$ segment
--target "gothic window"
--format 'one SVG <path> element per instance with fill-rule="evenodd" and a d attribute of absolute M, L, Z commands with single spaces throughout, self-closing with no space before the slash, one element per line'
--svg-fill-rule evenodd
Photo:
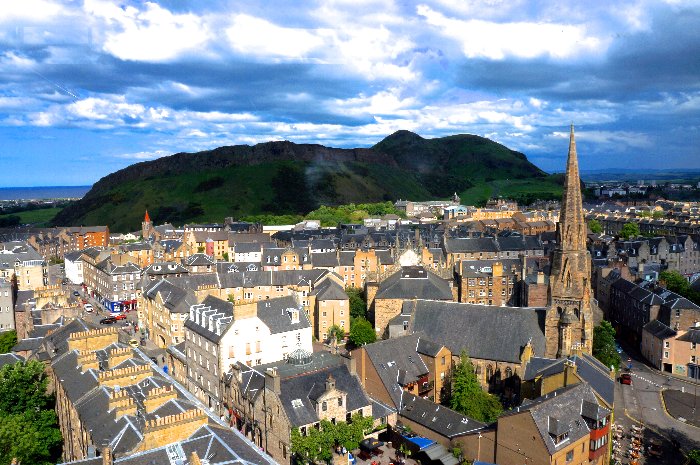
<path fill-rule="evenodd" d="M 486 371 L 486 381 L 490 383 L 493 377 L 493 367 L 490 365 L 488 365 Z"/>
<path fill-rule="evenodd" d="M 510 367 L 506 367 L 505 371 L 505 375 L 506 379 L 510 378 L 512 375 L 512 369 Z"/>

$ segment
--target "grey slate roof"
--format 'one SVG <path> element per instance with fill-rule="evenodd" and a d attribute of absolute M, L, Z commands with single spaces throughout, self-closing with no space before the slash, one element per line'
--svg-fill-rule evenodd
<path fill-rule="evenodd" d="M 588 354 L 584 353 L 579 356 L 571 357 L 575 364 L 579 376 L 590 385 L 593 390 L 610 406 L 614 406 L 614 397 L 615 383 L 614 379 L 609 376 L 609 369 L 596 359 Z"/>
<path fill-rule="evenodd" d="M 337 389 L 346 393 L 346 410 L 353 411 L 371 405 L 371 401 L 365 393 L 357 376 L 350 373 L 345 364 L 341 364 L 288 378 L 282 378 L 280 383 L 281 391 L 280 397 L 290 422 L 292 426 L 299 426 L 316 423 L 319 419 L 310 396 L 318 394 L 319 388 L 323 388 L 329 375 L 333 376 Z M 301 400 L 301 406 L 294 407 L 291 402 L 296 399 Z"/>
<path fill-rule="evenodd" d="M 448 282 L 431 272 L 422 267 L 413 267 L 404 267 L 399 271 L 390 276 L 380 283 L 375 299 L 414 299 L 412 298 L 439 300 L 452 300 L 453 296 Z"/>
<path fill-rule="evenodd" d="M 311 327 L 307 314 L 292 295 L 278 298 L 259 301 L 257 304 L 257 315 L 270 330 L 271 334 L 286 332 Z M 297 309 L 299 316 L 299 322 L 293 323 L 286 309 Z"/>
<path fill-rule="evenodd" d="M 697 344 L 700 343 L 700 328 L 692 328 L 681 336 L 676 339 L 679 341 L 688 342 Z"/>
<path fill-rule="evenodd" d="M 398 414 L 429 429 L 446 438 L 452 438 L 479 430 L 485 428 L 486 424 L 477 421 L 448 408 L 402 390 L 401 399 L 401 408 Z"/>
<path fill-rule="evenodd" d="M 594 392 L 587 383 L 582 383 L 557 390 L 547 395 L 509 411 L 504 416 L 516 415 L 525 412 L 530 414 L 550 455 L 589 434 L 590 431 L 581 413 L 584 409 L 583 405 L 586 402 L 598 405 Z M 555 444 L 552 435 L 562 434 L 568 432 L 568 440 Z M 590 406 L 586 406 L 586 412 L 590 414 Z M 594 412 L 598 414 L 606 410 L 602 410 Z"/>
<path fill-rule="evenodd" d="M 661 339 L 667 339 L 672 338 L 676 336 L 677 332 L 658 320 L 652 320 L 644 326 L 642 330 L 649 332 L 655 337 Z"/>
<path fill-rule="evenodd" d="M 16 354 L 12 353 L 6 353 L 4 354 L 0 354 L 0 368 L 1 368 L 6 365 L 14 364 L 18 362 L 21 362 L 25 360 L 24 358 Z"/>
<path fill-rule="evenodd" d="M 545 353 L 544 329 L 545 309 L 489 306 L 426 300 L 418 300 L 415 305 L 410 329 L 415 333 L 422 333 L 430 340 L 439 341 L 449 348 L 453 354 L 459 354 L 464 348 L 472 358 L 519 363 L 523 347 L 531 340 L 535 355 Z"/>
<path fill-rule="evenodd" d="M 311 294 L 316 296 L 318 300 L 349 300 L 348 296 L 345 292 L 344 287 L 334 280 L 332 279 L 324 279 L 322 282 L 315 286 Z"/>
<path fill-rule="evenodd" d="M 338 256 L 336 252 L 319 252 L 315 253 L 311 253 L 311 262 L 313 267 L 324 267 L 328 268 L 335 267 L 339 266 Z"/>
<path fill-rule="evenodd" d="M 172 313 L 188 313 L 190 306 L 196 303 L 196 298 L 192 290 L 183 288 L 174 284 L 169 277 L 161 280 L 149 282 L 144 290 L 143 296 L 153 300 L 160 293 L 164 306 Z"/>
<path fill-rule="evenodd" d="M 420 338 L 418 335 L 408 335 L 402 337 L 378 341 L 374 343 L 362 346 L 366 353 L 396 408 L 400 406 L 402 391 L 402 386 L 411 382 L 416 382 L 423 375 L 427 374 L 429 370 L 417 350 Z"/>
<path fill-rule="evenodd" d="M 217 344 L 226 332 L 233 320 L 233 303 L 222 300 L 213 296 L 208 296 L 199 304 L 193 304 L 188 310 L 191 316 L 184 321 L 184 327 L 209 340 Z"/>

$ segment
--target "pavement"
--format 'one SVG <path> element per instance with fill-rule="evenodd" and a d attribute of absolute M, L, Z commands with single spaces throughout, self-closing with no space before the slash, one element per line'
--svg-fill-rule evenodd
<path fill-rule="evenodd" d="M 667 413 L 663 398 L 663 391 L 685 391 L 694 390 L 696 385 L 693 381 L 670 376 L 646 365 L 639 353 L 623 344 L 624 351 L 621 355 L 624 362 L 631 358 L 631 365 L 632 385 L 623 385 L 618 382 L 615 388 L 615 422 L 623 425 L 627 432 L 633 423 L 645 426 L 648 440 L 658 440 L 663 442 L 665 455 L 661 458 L 646 463 L 672 464 L 685 463 L 680 451 L 687 451 L 700 448 L 700 429 L 684 422 L 679 421 Z"/>
<path fill-rule="evenodd" d="M 700 405 L 697 404 L 698 399 L 694 392 L 686 392 L 675 390 L 665 390 L 662 392 L 665 409 L 670 415 L 679 421 L 687 423 L 696 427 L 700 427 Z"/>

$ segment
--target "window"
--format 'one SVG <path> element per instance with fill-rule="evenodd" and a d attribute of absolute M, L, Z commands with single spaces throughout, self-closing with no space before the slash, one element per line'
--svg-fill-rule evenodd
<path fill-rule="evenodd" d="M 342 397 L 338 397 L 338 406 L 343 406 L 343 399 Z"/>
<path fill-rule="evenodd" d="M 327 402 L 323 401 L 325 402 L 322 402 L 322 411 L 327 411 Z"/>
<path fill-rule="evenodd" d="M 443 367 L 446 363 L 446 358 L 447 357 L 443 356 L 441 358 L 441 365 L 443 365 Z"/>
<path fill-rule="evenodd" d="M 670 342 L 669 341 L 665 341 L 664 343 L 664 347 L 667 348 L 671 347 L 670 346 Z"/>
<path fill-rule="evenodd" d="M 668 351 L 664 351 L 664 358 L 669 358 L 669 353 Z"/>

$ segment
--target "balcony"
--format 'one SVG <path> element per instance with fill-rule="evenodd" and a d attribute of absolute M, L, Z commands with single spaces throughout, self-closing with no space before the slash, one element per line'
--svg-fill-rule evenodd
<path fill-rule="evenodd" d="M 425 382 L 419 383 L 419 395 L 423 395 L 428 392 L 432 390 L 434 386 L 434 381 L 428 381 L 430 382 Z"/>

